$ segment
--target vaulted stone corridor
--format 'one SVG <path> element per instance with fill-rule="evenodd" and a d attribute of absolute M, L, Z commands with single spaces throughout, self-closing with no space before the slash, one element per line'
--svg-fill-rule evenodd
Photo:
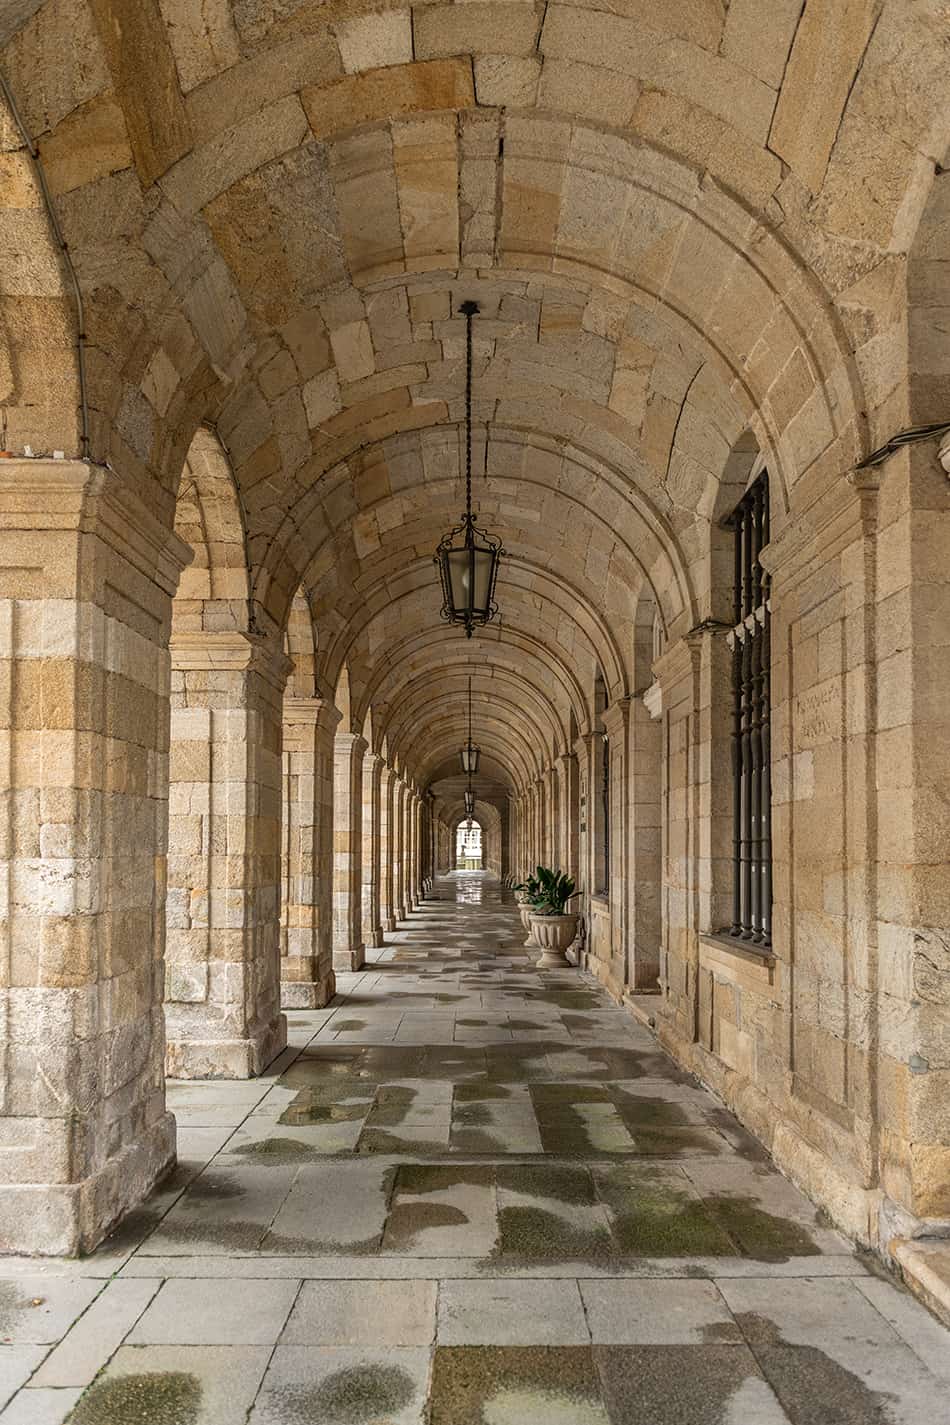
<path fill-rule="evenodd" d="M 142 1297 L 138 1264 L 190 1260 L 195 1280 L 265 1268 L 259 1282 L 345 1280 L 415 1257 L 413 1221 L 454 1265 L 406 1280 L 505 1280 L 523 1290 L 531 1356 L 497 1365 L 511 1398 L 482 1399 L 494 1357 L 437 1357 L 424 1405 L 396 1393 L 377 1415 L 525 1422 L 539 1374 L 577 1371 L 570 1419 L 751 1419 L 912 1421 L 945 1339 L 905 1292 L 950 1323 L 950 11 L 936 0 L 0 0 L 0 1275 L 19 1314 L 18 1279 L 60 1283 L 63 1310 L 0 1348 L 16 1398 L 0 1419 L 63 1418 L 91 1379 L 48 1375 L 42 1347 L 83 1307 L 57 1361 L 100 1328 L 115 1370 Z M 254 1372 L 265 1341 L 218 1340 L 243 1405 L 278 1415 L 316 1383 Z M 793 1324 L 720 1286 L 724 1260 L 750 1281 L 834 1271 Z M 170 1364 L 180 1395 L 160 1407 L 172 1425 L 231 1417 L 233 1405 Z M 830 1301 L 857 1303 L 867 1356 L 817 1361 Z M 656 1279 L 687 1303 L 691 1335 L 650 1338 L 654 1308 L 622 1284 Z M 414 1393 L 449 1293 L 406 1296 Z M 535 1258 L 566 1210 L 573 1257 L 550 1268 L 550 1311 Z M 358 1292 L 331 1302 L 313 1287 L 311 1315 L 385 1323 Z M 219 1240 L 156 1257 L 153 1244 L 206 1213 Z M 622 1383 L 706 1380 L 679 1412 Z M 338 1247 L 339 1213 L 371 1213 L 385 1180 L 391 1216 Z M 917 1334 L 887 1390 L 875 1362 L 912 1323 Z M 360 1424 L 383 1398 L 369 1395 L 317 1409 Z M 617 1266 L 615 1307 L 576 1285 Z M 650 1350 L 704 1350 L 701 1377 Z M 365 1345 L 364 1336 L 300 1341 L 333 1352 Z M 101 1307 L 84 1291 L 120 1266 Z M 582 1339 L 550 1339 L 562 1308 Z M 597 1337 L 606 1315 L 629 1335 Z"/>
<path fill-rule="evenodd" d="M 167 1100 L 178 1121 L 180 1163 L 173 1180 L 78 1269 L 22 1267 L 3 1306 L 13 1368 L 36 1371 L 8 1418 L 38 1423 L 73 1405 L 73 1425 L 180 1422 L 442 1425 L 806 1425 L 817 1419 L 857 1425 L 911 1425 L 943 1419 L 950 1396 L 950 1333 L 855 1255 L 850 1243 L 770 1163 L 761 1146 L 716 1099 L 682 1072 L 588 974 L 539 971 L 508 893 L 486 875 L 463 872 L 444 877 L 361 971 L 340 973 L 332 1007 L 289 1011 L 288 1047 L 260 1078 L 170 1083 Z"/>

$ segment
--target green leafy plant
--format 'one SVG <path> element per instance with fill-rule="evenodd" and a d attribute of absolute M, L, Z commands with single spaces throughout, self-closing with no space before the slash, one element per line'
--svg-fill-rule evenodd
<path fill-rule="evenodd" d="M 514 893 L 521 893 L 525 904 L 534 905 L 540 897 L 540 882 L 536 876 L 529 876 L 526 880 L 513 886 Z M 539 871 L 543 868 L 538 867 Z"/>
<path fill-rule="evenodd" d="M 523 893 L 526 901 L 536 913 L 548 915 L 565 915 L 568 902 L 578 894 L 573 879 L 560 871 L 538 865 L 534 877 L 530 876 L 514 889 Z"/>

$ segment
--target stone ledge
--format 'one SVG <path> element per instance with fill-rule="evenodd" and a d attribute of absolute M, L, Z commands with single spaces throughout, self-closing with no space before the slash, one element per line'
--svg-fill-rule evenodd
<path fill-rule="evenodd" d="M 700 965 L 712 970 L 719 978 L 743 987 L 758 991 L 772 988 L 775 982 L 776 959 L 773 954 L 749 947 L 724 935 L 699 933 Z"/>
<path fill-rule="evenodd" d="M 660 1002 L 660 996 L 659 992 L 650 993 L 640 992 L 635 994 L 631 993 L 625 993 L 622 998 L 622 1003 L 630 1012 L 632 1017 L 647 1028 L 653 1030 L 656 1025 L 656 1008 Z"/>
<path fill-rule="evenodd" d="M 941 1320 L 950 1327 L 950 1241 L 913 1241 L 896 1238 L 889 1246 L 890 1255 L 899 1266 L 905 1285 Z"/>

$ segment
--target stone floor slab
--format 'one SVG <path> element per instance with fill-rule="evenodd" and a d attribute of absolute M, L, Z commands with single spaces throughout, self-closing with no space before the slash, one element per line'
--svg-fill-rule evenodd
<path fill-rule="evenodd" d="M 9 1344 L 44 1344 L 58 1341 L 102 1290 L 102 1283 L 94 1280 L 43 1276 L 25 1276 L 9 1279 L 0 1278 L 0 1341 Z"/>
<path fill-rule="evenodd" d="M 699 1345 L 705 1342 L 742 1343 L 744 1338 L 713 1282 L 689 1280 L 629 1281 L 581 1280 L 580 1287 L 593 1343 L 607 1345 Z"/>
<path fill-rule="evenodd" d="M 0 1425 L 62 1425 L 69 1417 L 82 1392 L 80 1388 L 39 1388 L 32 1386 L 20 1392 L 16 1398 L 0 1416 Z"/>
<path fill-rule="evenodd" d="M 37 1344 L 15 1345 L 0 1341 L 0 1410 L 18 1390 L 26 1383 L 47 1354 L 47 1346 Z"/>
<path fill-rule="evenodd" d="M 545 1425 L 610 1425 L 590 1347 L 530 1347 L 465 1346 L 437 1348 L 434 1360 L 429 1425 Z"/>
<path fill-rule="evenodd" d="M 288 1425 L 307 1422 L 322 1425 L 355 1425 L 359 1422 L 383 1422 L 387 1425 L 421 1425 L 425 1418 L 430 1352 L 424 1349 L 402 1348 L 357 1348 L 353 1349 L 277 1346 L 250 1418 L 250 1425 Z"/>
<path fill-rule="evenodd" d="M 229 1345 L 254 1346 L 275 1344 L 281 1334 L 297 1295 L 299 1284 L 293 1281 L 262 1281 L 245 1284 L 239 1293 L 222 1292 L 217 1282 L 184 1279 L 166 1282 L 128 1335 L 129 1345 Z"/>
<path fill-rule="evenodd" d="M 438 1314 L 438 1341 L 440 1346 L 463 1345 L 518 1345 L 569 1346 L 590 1344 L 590 1335 L 576 1281 L 564 1278 L 544 1281 L 520 1280 L 498 1281 L 447 1280 L 440 1284 Z"/>
<path fill-rule="evenodd" d="M 789 1425 L 789 1418 L 761 1373 L 752 1352 L 741 1345 L 595 1346 L 594 1352 L 612 1425 L 754 1425 Z"/>
<path fill-rule="evenodd" d="M 305 1281 L 281 1337 L 281 1345 L 301 1345 L 354 1347 L 423 1346 L 431 1344 L 435 1336 L 437 1284 L 433 1281 L 392 1281 L 376 1279 L 361 1281 Z"/>
<path fill-rule="evenodd" d="M 139 1421 L 164 1425 L 165 1421 L 190 1425 L 231 1425 L 244 1420 L 255 1398 L 271 1354 L 269 1348 L 233 1346 L 124 1346 L 116 1353 L 106 1369 L 81 1396 L 68 1425 L 119 1425 Z"/>
<path fill-rule="evenodd" d="M 57 1388 L 87 1386 L 121 1343 L 145 1310 L 161 1286 L 161 1280 L 144 1278 L 116 1280 L 109 1283 L 88 1309 L 46 1359 L 30 1383 L 34 1386 Z"/>

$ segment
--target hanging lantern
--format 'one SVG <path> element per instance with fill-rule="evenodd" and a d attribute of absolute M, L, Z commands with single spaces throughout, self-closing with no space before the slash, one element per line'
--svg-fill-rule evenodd
<path fill-rule="evenodd" d="M 473 789 L 467 788 L 464 793 L 464 802 L 466 814 L 471 818 L 473 816 L 475 808 L 475 794 Z"/>
<path fill-rule="evenodd" d="M 462 772 L 468 775 L 477 775 L 480 755 L 480 749 L 471 743 L 469 743 L 460 750 Z"/>
<path fill-rule="evenodd" d="M 460 750 L 462 773 L 470 777 L 478 773 L 480 750 L 472 741 L 472 705 L 471 680 L 469 676 L 468 685 L 468 737 L 467 742 Z"/>
<path fill-rule="evenodd" d="M 465 626 L 466 637 L 472 637 L 475 626 L 487 624 L 498 611 L 493 599 L 500 557 L 504 552 L 500 541 L 475 525 L 472 507 L 472 440 L 471 417 L 472 391 L 472 319 L 479 309 L 477 302 L 465 301 L 460 309 L 466 318 L 466 508 L 461 523 L 448 532 L 438 545 L 434 560 L 439 566 L 443 595 L 442 619 Z"/>

